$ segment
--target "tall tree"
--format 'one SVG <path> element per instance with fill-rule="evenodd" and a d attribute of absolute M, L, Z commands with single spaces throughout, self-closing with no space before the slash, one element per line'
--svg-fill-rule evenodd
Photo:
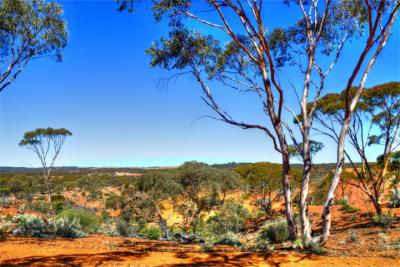
<path fill-rule="evenodd" d="M 378 215 L 381 216 L 382 212 L 382 207 L 381 200 L 385 190 L 388 178 L 387 171 L 391 166 L 391 158 L 396 150 L 400 147 L 400 82 L 393 82 L 375 86 L 369 89 L 365 89 L 360 96 L 360 99 L 355 109 L 348 131 L 348 142 L 355 149 L 358 159 L 345 151 L 345 154 L 351 165 L 360 183 L 351 183 L 360 188 L 369 198 L 373 204 Z M 345 90 L 340 94 L 328 94 L 319 101 L 315 119 L 322 128 L 316 128 L 316 130 L 330 136 L 337 144 L 339 135 L 337 126 L 344 123 L 345 110 L 344 106 Z M 371 160 L 369 147 L 375 153 L 382 148 L 377 164 Z M 361 162 L 361 167 L 360 165 L 354 162 Z"/>
<path fill-rule="evenodd" d="M 173 175 L 166 171 L 155 171 L 146 173 L 138 178 L 137 183 L 137 189 L 145 194 L 145 196 L 149 201 L 149 203 L 154 212 L 153 212 L 156 216 L 157 221 L 165 239 L 170 240 L 171 238 L 171 234 L 167 224 L 166 220 L 163 216 L 162 212 L 163 206 L 163 201 L 172 200 L 176 195 L 179 189 L 179 186 L 176 182 Z"/>
<path fill-rule="evenodd" d="M 300 200 L 300 214 L 303 239 L 307 244 L 311 239 L 311 228 L 307 212 L 307 199 L 311 168 L 312 146 L 310 137 L 314 114 L 319 98 L 325 86 L 325 80 L 340 57 L 343 46 L 349 39 L 361 36 L 369 14 L 360 1 L 283 1 L 288 4 L 296 4 L 298 15 L 292 26 L 275 28 L 269 31 L 266 22 L 268 12 L 273 12 L 270 6 L 265 1 L 259 0 L 250 1 L 212 0 L 197 1 L 185 0 L 179 1 L 160 0 L 154 1 L 153 10 L 156 21 L 167 19 L 171 28 L 168 38 L 163 38 L 147 50 L 151 57 L 151 65 L 166 69 L 180 71 L 174 77 L 184 74 L 191 74 L 199 84 L 204 94 L 202 99 L 215 112 L 216 116 L 208 116 L 243 129 L 258 129 L 271 139 L 274 149 L 281 154 L 282 166 L 282 183 L 285 202 L 285 214 L 291 239 L 295 239 L 296 235 L 291 204 L 290 171 L 290 142 L 299 150 L 303 161 L 303 173 Z M 233 89 L 237 92 L 254 94 L 259 100 L 258 105 L 267 117 L 260 123 L 249 122 L 234 118 L 217 100 L 214 93 L 217 82 L 221 86 Z M 299 87 L 284 72 L 283 65 L 294 66 L 303 78 Z M 301 137 L 301 142 L 296 139 L 296 134 L 289 123 L 284 120 L 283 112 L 291 115 L 297 120 L 298 132 Z M 205 29 L 209 29 L 212 36 L 187 28 L 191 25 L 188 21 L 202 25 Z M 133 1 L 121 1 L 121 9 L 133 9 Z M 289 107 L 286 102 L 295 95 L 298 103 Z M 327 57 L 330 63 L 325 68 L 320 65 L 323 57 Z M 383 31 L 390 30 L 390 25 L 383 24 Z M 301 116 L 295 116 L 300 111 Z M 311 99 L 313 104 L 308 106 Z"/>
<path fill-rule="evenodd" d="M 351 122 L 352 116 L 365 86 L 366 81 L 371 70 L 378 57 L 381 53 L 387 42 L 391 32 L 392 28 L 397 17 L 400 6 L 400 1 L 396 0 L 392 1 L 381 0 L 377 1 L 368 0 L 356 1 L 357 12 L 365 15 L 363 21 L 366 26 L 365 44 L 360 53 L 345 87 L 344 92 L 345 97 L 344 102 L 344 113 L 343 122 L 340 128 L 338 138 L 336 166 L 334 175 L 327 196 L 324 206 L 322 216 L 322 233 L 314 239 L 322 244 L 326 243 L 330 235 L 331 219 L 331 208 L 333 204 L 335 191 L 340 180 L 341 175 L 343 171 L 343 166 L 345 159 L 345 148 L 346 138 Z M 354 91 L 353 86 L 356 81 L 359 76 L 359 81 Z"/>
<path fill-rule="evenodd" d="M 30 61 L 39 58 L 49 56 L 54 57 L 57 61 L 61 61 L 61 50 L 67 45 L 67 34 L 66 23 L 62 17 L 63 11 L 60 5 L 53 2 L 47 3 L 41 0 L 2 0 L 0 3 L 0 93 L 13 82 L 24 69 Z"/>
<path fill-rule="evenodd" d="M 51 215 L 52 213 L 51 197 L 52 191 L 52 184 L 50 180 L 51 172 L 54 166 L 54 164 L 67 137 L 73 135 L 69 130 L 62 128 L 57 129 L 49 128 L 38 128 L 38 129 L 31 131 L 25 133 L 22 140 L 20 141 L 19 145 L 33 151 L 39 159 L 43 170 L 43 176 L 44 182 L 46 186 L 47 192 L 47 199 L 49 206 L 49 211 Z"/>

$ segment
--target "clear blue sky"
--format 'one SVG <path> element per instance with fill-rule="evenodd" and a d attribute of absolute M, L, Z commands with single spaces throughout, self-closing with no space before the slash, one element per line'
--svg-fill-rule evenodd
<path fill-rule="evenodd" d="M 117 12 L 114 1 L 65 1 L 63 5 L 70 35 L 69 43 L 64 52 L 63 63 L 57 63 L 49 59 L 41 59 L 31 63 L 15 82 L 0 95 L 0 166 L 40 166 L 32 152 L 19 148 L 18 143 L 24 132 L 40 127 L 64 127 L 70 129 L 74 134 L 66 143 L 57 162 L 58 166 L 144 166 L 177 165 L 187 160 L 197 160 L 211 163 L 234 161 L 263 161 L 280 162 L 280 156 L 274 152 L 270 141 L 261 132 L 241 129 L 208 119 L 202 119 L 193 124 L 194 120 L 203 115 L 212 114 L 200 99 L 200 88 L 192 78 L 184 78 L 170 85 L 168 89 L 157 88 L 157 80 L 172 73 L 149 67 L 149 58 L 144 51 L 155 40 L 167 33 L 168 29 L 164 23 L 155 25 L 148 4 L 142 3 L 134 15 Z M 397 22 L 391 39 L 368 79 L 368 86 L 389 81 L 400 81 L 400 45 L 399 22 Z M 265 119 L 253 98 L 233 94 L 226 89 L 216 87 L 218 96 L 226 108 L 239 119 L 248 119 L 255 122 Z M 346 46 L 341 60 L 327 82 L 327 92 L 343 88 L 350 71 L 352 57 L 360 46 L 359 41 Z M 296 10 L 289 10 L 276 2 L 269 2 L 273 10 L 268 16 L 268 20 L 275 23 L 271 27 L 277 26 L 277 22 L 287 24 L 299 15 Z M 326 148 L 315 158 L 319 162 L 333 162 L 335 158 L 334 146 L 327 143 Z M 295 81 L 300 77 L 292 76 Z"/>

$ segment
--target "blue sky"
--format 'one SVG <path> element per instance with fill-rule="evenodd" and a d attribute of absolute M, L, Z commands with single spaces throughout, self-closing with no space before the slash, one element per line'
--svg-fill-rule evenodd
<path fill-rule="evenodd" d="M 18 143 L 24 132 L 40 127 L 64 127 L 70 129 L 74 134 L 66 143 L 57 162 L 58 166 L 166 166 L 177 165 L 188 160 L 197 160 L 212 163 L 234 161 L 263 161 L 280 162 L 280 157 L 273 149 L 270 141 L 261 132 L 241 129 L 208 119 L 195 120 L 201 116 L 213 113 L 202 103 L 200 88 L 191 77 L 183 78 L 165 89 L 157 87 L 158 79 L 173 74 L 149 66 L 149 58 L 144 51 L 155 40 L 167 34 L 168 28 L 165 23 L 154 23 L 148 3 L 142 3 L 135 14 L 118 13 L 114 1 L 60 1 L 63 6 L 70 36 L 68 45 L 63 54 L 64 58 L 62 64 L 49 59 L 41 59 L 31 63 L 15 82 L 0 95 L 0 166 L 39 166 L 39 162 L 32 153 L 19 147 Z M 367 86 L 400 79 L 400 45 L 399 22 L 397 22 L 392 37 L 368 79 Z M 235 95 L 223 88 L 216 88 L 216 95 L 227 109 L 237 118 L 258 121 L 265 120 L 255 99 L 248 96 Z M 327 91 L 343 88 L 349 73 L 355 53 L 362 43 L 356 41 L 346 46 L 341 60 L 327 82 Z M 276 27 L 278 22 L 285 25 L 298 15 L 296 10 L 286 8 L 275 2 L 270 2 L 273 12 L 267 15 L 272 27 Z M 331 162 L 335 160 L 334 146 L 326 142 L 326 147 L 315 159 L 319 162 Z M 293 80 L 302 81 L 296 75 Z M 315 137 L 319 140 L 326 140 L 321 137 Z"/>

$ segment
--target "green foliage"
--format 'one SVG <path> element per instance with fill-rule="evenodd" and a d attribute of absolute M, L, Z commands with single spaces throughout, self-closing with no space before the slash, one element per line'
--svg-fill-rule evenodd
<path fill-rule="evenodd" d="M 206 229 L 216 235 L 220 235 L 225 234 L 229 232 L 237 233 L 243 230 L 245 222 L 249 217 L 249 213 L 247 209 L 240 204 L 232 201 L 227 201 L 220 209 L 215 215 L 211 216 L 207 219 L 207 224 Z"/>
<path fill-rule="evenodd" d="M 344 212 L 345 213 L 355 213 L 359 211 L 359 209 L 351 206 L 350 204 L 346 203 L 344 203 L 339 210 Z"/>
<path fill-rule="evenodd" d="M 240 246 L 241 244 L 238 238 L 235 233 L 231 232 L 226 232 L 226 233 L 220 236 L 219 237 L 214 244 L 215 245 L 225 245 L 236 246 Z"/>
<path fill-rule="evenodd" d="M 162 235 L 162 234 L 161 230 L 157 227 L 143 227 L 140 232 L 145 235 L 148 239 L 155 240 L 159 240 Z"/>
<path fill-rule="evenodd" d="M 35 58 L 47 56 L 53 56 L 56 60 L 61 61 L 61 50 L 67 45 L 67 33 L 66 24 L 62 17 L 63 11 L 60 5 L 54 2 L 47 2 L 40 0 L 4 0 L 0 2 L 0 62 L 10 67 L 4 69 L 4 73 L 0 72 L 0 91 L 10 84 L 29 61 Z"/>
<path fill-rule="evenodd" d="M 390 228 L 395 220 L 396 220 L 396 216 L 395 218 L 392 214 L 388 213 L 389 214 L 383 214 L 379 216 L 378 214 L 375 214 L 372 219 L 374 223 L 379 225 L 384 228 Z"/>
<path fill-rule="evenodd" d="M 307 244 L 307 251 L 312 254 L 320 255 L 324 255 L 326 254 L 326 250 L 317 242 L 314 242 L 312 241 Z"/>
<path fill-rule="evenodd" d="M 67 222 L 72 222 L 73 220 L 77 220 L 80 224 L 82 228 L 83 231 L 89 233 L 95 233 L 98 229 L 100 224 L 100 220 L 95 213 L 89 210 L 81 208 L 70 208 L 72 209 L 67 209 L 62 211 L 62 212 L 57 215 L 57 218 L 65 218 L 69 221 Z"/>
<path fill-rule="evenodd" d="M 388 206 L 391 208 L 399 208 L 400 206 L 400 190 L 396 188 L 392 189 Z"/>
<path fill-rule="evenodd" d="M 275 244 L 282 243 L 288 240 L 289 236 L 288 229 L 286 221 L 282 218 L 278 218 L 278 219 L 268 222 L 263 226 L 259 233 L 258 239 L 267 240 L 269 241 L 269 243 Z"/>
<path fill-rule="evenodd" d="M 78 238 L 87 237 L 86 233 L 82 231 L 82 228 L 78 217 L 64 216 L 65 217 L 57 218 L 56 223 L 56 235 L 63 237 L 72 238 Z"/>
<path fill-rule="evenodd" d="M 49 209 L 49 203 L 43 200 L 37 200 L 32 203 L 28 204 L 25 208 L 27 210 L 37 211 L 43 213 L 48 213 Z"/>
<path fill-rule="evenodd" d="M 125 197 L 116 195 L 117 194 L 111 193 L 107 198 L 105 202 L 105 207 L 108 208 L 113 209 L 117 209 L 121 208 L 126 204 L 126 200 Z"/>
<path fill-rule="evenodd" d="M 21 235 L 28 236 L 39 236 L 42 234 L 47 232 L 47 226 L 43 219 L 42 218 L 27 214 L 25 214 L 14 217 L 12 221 L 16 223 Z"/>

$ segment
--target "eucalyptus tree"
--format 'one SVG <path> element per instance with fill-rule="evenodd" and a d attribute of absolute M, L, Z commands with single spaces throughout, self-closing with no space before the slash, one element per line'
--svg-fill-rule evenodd
<path fill-rule="evenodd" d="M 356 158 L 346 151 L 344 151 L 346 157 L 351 164 L 359 182 L 352 184 L 360 188 L 369 198 L 373 204 L 378 215 L 381 216 L 382 212 L 382 206 L 381 202 L 388 180 L 388 168 L 390 172 L 393 161 L 391 159 L 400 146 L 400 82 L 391 82 L 366 89 L 360 94 L 360 99 L 353 112 L 353 116 L 348 131 L 348 142 L 354 149 L 358 157 Z M 343 125 L 345 116 L 345 90 L 341 93 L 329 94 L 323 97 L 319 102 L 315 118 L 317 125 L 316 130 L 327 135 L 337 143 L 339 142 L 338 126 Z M 371 151 L 374 155 L 377 151 L 381 151 L 376 164 L 375 158 L 371 158 Z M 357 162 L 361 162 L 361 167 Z"/>
<path fill-rule="evenodd" d="M 175 205 L 174 209 L 181 215 L 183 219 L 179 226 L 187 233 L 191 232 L 196 233 L 198 224 L 204 215 L 211 211 L 211 210 L 224 204 L 226 193 L 239 188 L 240 183 L 238 174 L 228 170 L 214 168 L 207 165 L 207 164 L 195 162 L 187 162 L 178 168 L 175 178 L 176 181 L 179 186 L 179 191 L 175 198 Z"/>
<path fill-rule="evenodd" d="M 171 201 L 176 195 L 179 190 L 179 186 L 176 182 L 172 173 L 167 171 L 152 171 L 146 173 L 138 178 L 136 182 L 137 189 L 145 195 L 144 197 L 149 200 L 148 202 L 150 207 L 156 215 L 157 221 L 160 228 L 163 233 L 163 237 L 168 240 L 172 239 L 171 238 L 171 234 L 166 221 L 162 213 L 163 205 L 166 201 Z"/>
<path fill-rule="evenodd" d="M 45 183 L 47 194 L 47 199 L 49 206 L 49 211 L 51 215 L 52 213 L 51 197 L 52 191 L 52 184 L 50 180 L 50 176 L 56 160 L 65 142 L 66 138 L 72 135 L 70 131 L 64 128 L 55 129 L 53 128 L 39 128 L 32 131 L 29 131 L 24 134 L 23 139 L 19 143 L 20 146 L 28 149 L 34 152 L 40 161 L 41 167 L 42 165 L 44 183 Z"/>
<path fill-rule="evenodd" d="M 196 1 L 186 0 L 177 1 L 159 0 L 153 3 L 154 18 L 158 21 L 165 19 L 169 22 L 171 30 L 168 37 L 156 42 L 147 51 L 151 57 L 151 65 L 177 71 L 172 77 L 188 74 L 193 76 L 203 91 L 203 101 L 217 114 L 213 118 L 244 129 L 258 129 L 270 139 L 275 150 L 281 154 L 283 195 L 285 200 L 285 214 L 291 239 L 296 239 L 295 226 L 292 212 L 290 180 L 290 143 L 299 150 L 303 161 L 303 173 L 300 200 L 300 214 L 303 239 L 306 243 L 311 240 L 311 229 L 307 212 L 307 200 L 312 160 L 310 133 L 317 104 L 325 85 L 325 81 L 339 59 L 345 43 L 352 38 L 363 36 L 366 24 L 371 25 L 370 32 L 372 45 L 387 38 L 397 11 L 383 0 L 379 3 L 359 0 L 355 1 L 283 1 L 289 5 L 296 5 L 298 13 L 292 26 L 269 29 L 266 22 L 269 12 L 274 12 L 267 2 L 260 0 L 249 1 L 213 0 Z M 260 123 L 245 121 L 233 117 L 215 96 L 215 90 L 217 86 L 231 88 L 236 92 L 254 94 L 259 99 L 258 106 L 267 117 Z M 294 68 L 303 79 L 298 87 L 285 72 L 284 65 Z M 380 29 L 372 21 L 374 12 L 380 13 L 379 18 L 383 18 L 381 13 L 390 14 L 390 23 L 383 23 Z M 295 132 L 285 119 L 284 112 L 295 118 L 299 129 Z M 132 10 L 134 1 L 121 1 L 120 9 Z M 212 34 L 207 35 L 189 28 L 192 25 L 200 25 Z M 288 107 L 287 102 L 294 96 L 298 99 L 297 104 Z M 329 64 L 323 66 L 322 61 L 329 61 Z M 363 52 L 359 60 L 366 58 Z M 302 140 L 296 140 L 300 134 Z M 385 12 L 381 9 L 382 4 L 385 8 Z M 295 116 L 299 111 L 301 116 Z"/>
<path fill-rule="evenodd" d="M 24 69 L 30 61 L 39 58 L 53 56 L 57 61 L 61 61 L 61 52 L 67 43 L 67 32 L 65 20 L 62 18 L 63 10 L 61 6 L 54 2 L 47 3 L 42 0 L 2 0 L 0 3 L 0 93 L 15 80 Z"/>

